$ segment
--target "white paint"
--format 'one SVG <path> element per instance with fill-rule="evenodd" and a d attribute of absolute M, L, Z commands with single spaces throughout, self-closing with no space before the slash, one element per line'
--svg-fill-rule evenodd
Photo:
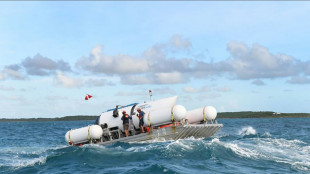
<path fill-rule="evenodd" d="M 65 136 L 66 141 L 69 142 L 69 141 L 73 143 L 80 143 L 88 141 L 88 136 L 93 139 L 100 139 L 101 135 L 102 137 L 103 132 L 102 128 L 98 125 L 90 125 L 92 126 L 83 127 L 78 129 L 74 129 L 67 132 Z M 69 137 L 69 133 L 70 135 L 70 140 Z"/>
<path fill-rule="evenodd" d="M 217 115 L 217 113 L 216 109 L 212 106 L 207 106 L 205 107 L 204 107 L 192 110 L 187 112 L 186 117 L 189 123 L 196 123 L 202 121 L 203 121 L 203 113 L 205 113 L 206 120 L 208 120 L 210 121 L 215 119 Z"/>

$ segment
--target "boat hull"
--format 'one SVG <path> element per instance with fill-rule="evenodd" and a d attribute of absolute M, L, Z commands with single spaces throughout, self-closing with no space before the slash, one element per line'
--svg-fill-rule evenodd
<path fill-rule="evenodd" d="M 135 142 L 148 141 L 156 139 L 159 140 L 175 140 L 187 138 L 191 137 L 198 138 L 207 138 L 212 136 L 219 130 L 223 127 L 223 124 L 186 124 L 188 125 L 173 126 L 151 130 L 149 132 L 131 136 L 108 141 L 100 142 L 99 142 L 95 144 L 106 145 L 113 144 L 117 142 L 123 142 L 128 143 Z"/>

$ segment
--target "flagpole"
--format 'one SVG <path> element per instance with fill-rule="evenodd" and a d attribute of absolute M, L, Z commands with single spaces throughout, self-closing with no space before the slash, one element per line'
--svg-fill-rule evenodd
<path fill-rule="evenodd" d="M 149 89 L 150 101 L 152 101 L 152 91 L 150 90 Z"/>

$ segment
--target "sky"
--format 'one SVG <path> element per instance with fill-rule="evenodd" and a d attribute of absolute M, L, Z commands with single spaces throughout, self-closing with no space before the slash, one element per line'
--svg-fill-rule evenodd
<path fill-rule="evenodd" d="M 256 111 L 267 111 L 293 113 L 310 113 L 310 48 L 310 2 L 271 2 L 263 1 L 253 2 L 219 1 L 203 2 L 175 1 L 169 2 L 157 1 L 107 2 L 101 1 L 86 2 L 80 1 L 58 2 L 7 2 L 1 1 L 0 7 L 0 118 L 61 117 L 71 115 L 98 115 L 116 105 L 126 105 L 135 102 L 139 103 L 150 100 L 148 89 L 152 90 L 152 100 L 178 95 L 178 104 L 185 106 L 189 110 L 213 105 L 219 112 Z M 83 100 L 87 93 L 93 96 L 89 101 Z"/>

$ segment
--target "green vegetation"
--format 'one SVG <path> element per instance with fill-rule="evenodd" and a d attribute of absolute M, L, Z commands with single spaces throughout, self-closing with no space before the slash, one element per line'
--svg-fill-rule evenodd
<path fill-rule="evenodd" d="M 250 111 L 245 111 L 241 112 L 226 112 L 218 113 L 217 118 L 275 118 L 292 117 L 310 117 L 310 113 L 277 113 L 269 111 L 254 112 Z"/>
<path fill-rule="evenodd" d="M 31 122 L 38 121 L 38 122 L 45 121 L 72 121 L 89 120 L 96 120 L 98 116 L 88 116 L 78 115 L 76 116 L 69 116 L 53 118 L 27 118 L 11 119 L 0 119 L 0 122 L 12 122 L 29 121 L 33 121 Z"/>
<path fill-rule="evenodd" d="M 224 112 L 218 113 L 217 118 L 274 118 L 293 117 L 310 117 L 310 113 L 276 113 L 269 111 L 256 112 L 248 111 L 245 111 L 241 112 Z M 11 122 L 30 121 L 36 121 L 40 122 L 43 121 L 71 121 L 90 120 L 97 120 L 95 119 L 99 116 L 90 116 L 79 115 L 75 116 L 69 116 L 53 118 L 29 118 L 9 119 L 0 119 L 0 122 Z"/>

